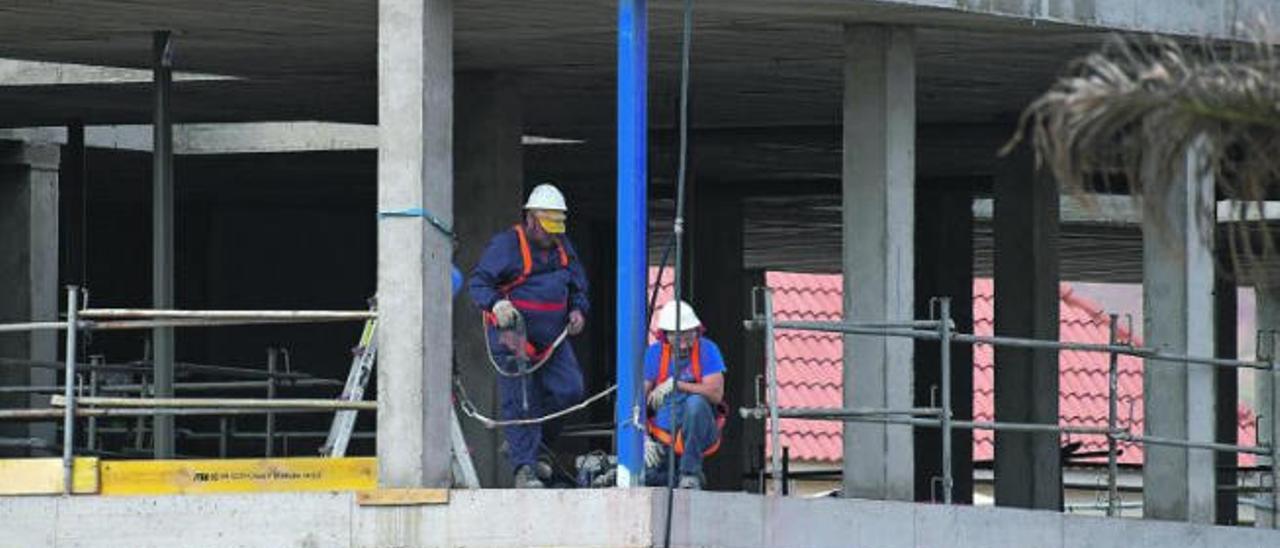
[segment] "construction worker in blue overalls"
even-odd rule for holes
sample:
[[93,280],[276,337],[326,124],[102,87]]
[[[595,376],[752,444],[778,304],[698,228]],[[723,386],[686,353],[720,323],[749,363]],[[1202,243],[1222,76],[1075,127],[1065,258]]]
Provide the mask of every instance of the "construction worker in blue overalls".
[[[667,485],[667,460],[673,453],[677,459],[678,488],[701,489],[703,481],[703,460],[718,450],[725,421],[724,388],[725,363],[717,345],[703,334],[702,324],[689,303],[672,301],[663,306],[658,315],[659,340],[647,348],[644,364],[646,398],[649,408],[648,435],[645,442],[646,484],[652,486]],[[672,434],[672,412],[675,416],[676,432]]]
[[[506,373],[498,377],[502,420],[537,418],[577,404],[583,397],[583,377],[567,335],[578,335],[584,328],[589,307],[587,279],[580,260],[564,233],[567,209],[564,197],[554,185],[541,184],[529,194],[522,222],[493,236],[469,279],[469,295],[485,316],[489,350],[495,366]],[[550,477],[551,468],[547,462],[539,463],[540,449],[553,442],[561,427],[555,420],[544,424],[508,426],[504,431],[516,488],[541,488]]]

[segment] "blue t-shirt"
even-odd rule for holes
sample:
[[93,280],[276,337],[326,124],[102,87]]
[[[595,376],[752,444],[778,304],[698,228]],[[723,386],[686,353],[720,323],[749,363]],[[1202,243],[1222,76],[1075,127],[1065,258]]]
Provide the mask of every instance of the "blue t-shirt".
[[[699,347],[701,371],[704,378],[711,375],[726,372],[726,367],[722,355],[717,345],[706,337],[699,337]],[[657,342],[648,346],[644,361],[644,370],[645,380],[650,383],[656,383],[660,367],[662,354],[662,342]],[[684,398],[691,395],[687,393],[674,391],[656,413],[656,422],[660,428],[669,429],[670,419],[669,414],[670,398],[676,398],[675,405],[679,406]],[[693,382],[694,380],[689,358],[680,359],[676,357],[675,349],[673,347],[669,373],[679,369],[678,381]]]

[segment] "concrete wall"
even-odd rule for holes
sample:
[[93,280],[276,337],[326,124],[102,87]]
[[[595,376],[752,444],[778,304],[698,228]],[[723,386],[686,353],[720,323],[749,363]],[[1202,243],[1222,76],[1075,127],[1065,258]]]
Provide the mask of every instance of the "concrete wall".
[[[6,516],[0,547],[158,547],[181,546],[360,547],[425,546],[661,546],[665,521],[665,492],[657,489],[562,491],[485,490],[453,492],[448,506],[358,507],[351,493],[335,493],[168,497],[0,497],[0,515]],[[813,499],[763,497],[748,494],[680,491],[676,493],[672,546],[777,547],[976,548],[1024,547],[1157,548],[1176,544],[1182,548],[1221,546],[1260,548],[1280,544],[1280,532],[1171,522],[1099,518],[990,507],[948,506],[833,498]]]

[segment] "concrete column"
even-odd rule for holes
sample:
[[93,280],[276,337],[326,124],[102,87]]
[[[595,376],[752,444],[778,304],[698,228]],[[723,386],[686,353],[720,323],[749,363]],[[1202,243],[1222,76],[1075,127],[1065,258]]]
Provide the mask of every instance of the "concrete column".
[[451,484],[449,433],[452,359],[451,238],[434,224],[450,227],[453,221],[453,13],[451,0],[380,0],[378,44],[379,92],[378,208],[381,213],[422,207],[426,217],[379,217],[377,287],[380,316],[379,333],[377,454],[379,461],[379,483],[385,487],[444,487]]
[[[851,321],[905,321],[913,319],[915,131],[915,66],[914,35],[912,29],[871,25],[845,26],[843,133],[843,245],[845,317]],[[908,426],[847,423],[844,431],[843,496],[878,499],[912,500],[914,496],[912,430]],[[906,408],[912,405],[911,367],[913,344],[910,340],[867,336],[844,337],[844,406]]]
[[[152,63],[153,67],[152,242],[152,306],[157,309],[171,309],[175,307],[174,292],[174,205],[173,134],[170,107],[172,76],[172,37],[169,31],[158,31],[153,34]],[[152,331],[154,397],[165,398],[174,397],[174,363],[177,354],[174,327],[158,327]],[[158,415],[154,417],[153,454],[156,459],[173,459],[175,451],[174,415]]]
[[[1186,164],[1173,174],[1174,184],[1157,186],[1167,191],[1160,193],[1151,192],[1152,185],[1147,185],[1143,226],[1144,246],[1144,333],[1146,345],[1165,353],[1209,356],[1214,354],[1214,262],[1212,248],[1213,215],[1204,213],[1206,207],[1211,207],[1214,187],[1212,176],[1201,172],[1201,156],[1194,146],[1188,153]],[[1147,359],[1144,364],[1145,433],[1150,436],[1205,441],[1214,440],[1215,371],[1211,366]],[[1149,445],[1144,448],[1144,515],[1149,518],[1214,523],[1214,455],[1211,451]]]
[[[691,221],[693,257],[692,278],[692,301],[709,337],[717,343],[722,352],[728,367],[725,382],[725,399],[732,407],[747,405],[754,394],[751,388],[753,374],[744,361],[744,330],[742,322],[747,317],[750,300],[743,268],[743,203],[740,195],[704,182],[693,186],[697,195],[693,202]],[[704,468],[710,488],[739,491],[743,486],[743,475],[749,464],[743,432],[744,426],[762,426],[760,421],[743,421],[739,414],[730,412],[720,450]]]
[[[0,323],[57,320],[59,305],[58,272],[58,183],[59,149],[53,145],[31,145],[10,141],[0,141],[0,251],[0,283],[5,297],[0,299]],[[59,336],[53,331],[0,334],[0,357],[44,361],[57,361]],[[0,364],[0,385],[56,385],[56,376],[53,370]],[[40,438],[53,443],[54,428],[48,424],[0,423],[0,437]],[[0,395],[0,408],[24,408],[47,405],[47,396],[21,395]],[[0,449],[0,455],[16,456],[28,454],[24,449]]]
[[[1280,341],[1280,284],[1280,280],[1269,280],[1256,286],[1256,325],[1258,332],[1257,346],[1259,359],[1270,359],[1279,349],[1275,344]],[[1280,407],[1280,395],[1276,391],[1276,381],[1280,379],[1280,372],[1269,372],[1259,371],[1255,378],[1255,411],[1259,415],[1258,426],[1258,444],[1269,445],[1280,438],[1280,421],[1276,420]],[[1277,524],[1274,513],[1263,508],[1254,508],[1255,525],[1264,528],[1275,528]],[[1257,463],[1260,467],[1275,466],[1271,458],[1259,455]],[[1272,505],[1277,504],[1270,493],[1261,493],[1256,498]],[[1270,485],[1270,481],[1264,480],[1263,485]]]
[[[523,200],[521,136],[522,132],[521,101],[517,79],[508,74],[483,73],[458,75],[454,155],[456,169],[454,203],[458,244],[454,260],[458,267],[468,273],[478,261],[488,240],[496,233],[519,221]],[[461,291],[453,312],[455,356],[460,366],[458,372],[471,397],[482,410],[498,410],[495,374],[489,365],[480,316],[466,291]],[[509,475],[498,457],[499,439],[497,430],[486,429],[477,422],[463,419],[463,430],[483,486],[505,486],[509,484]]]
[[61,156],[59,184],[60,201],[59,220],[61,225],[59,246],[61,251],[60,270],[63,285],[72,284],[84,286],[86,275],[86,228],[87,206],[85,130],[83,122],[75,121],[67,125],[67,143],[62,147]]
[[[1059,192],[1051,176],[1036,169],[1031,152],[1023,146],[1002,162],[995,177],[994,240],[995,331],[997,335],[1052,340],[1059,339],[1059,263],[1058,254]],[[995,493],[996,505],[1057,510],[1062,508],[1062,473],[1059,435],[1000,431],[995,436]],[[997,421],[1058,424],[1059,368],[1057,351],[1000,347],[995,350],[995,414]]]
[[[1220,267],[1215,271],[1214,301],[1216,358],[1237,359],[1237,337],[1238,333],[1237,308],[1237,289],[1234,268],[1227,246],[1223,245],[1217,249],[1217,263]],[[1216,368],[1214,372],[1216,385],[1215,404],[1220,411],[1217,415],[1215,423],[1215,441],[1228,444],[1236,444],[1238,436],[1238,417],[1235,411],[1239,404],[1239,370],[1232,368]],[[1237,466],[1239,454],[1228,452],[1217,452],[1215,456],[1216,479],[1215,477],[1216,523],[1222,525],[1234,525],[1239,522],[1237,492],[1222,487],[1234,487],[1238,481]]]
[[[973,324],[973,220],[972,195],[968,181],[939,181],[929,185],[918,185],[916,231],[915,315],[919,318],[929,317],[932,298],[944,296],[953,298],[952,313],[956,332],[971,333]],[[942,471],[941,437],[938,427],[917,427],[914,432],[915,454],[915,500],[920,501],[942,501],[941,481]],[[916,341],[915,346],[914,404],[918,407],[940,405],[940,345],[935,341]],[[973,415],[973,346],[966,344],[954,344],[951,350],[951,400],[955,420],[970,420]],[[953,502],[964,504],[972,502],[973,483],[972,430],[954,429],[952,437]]]

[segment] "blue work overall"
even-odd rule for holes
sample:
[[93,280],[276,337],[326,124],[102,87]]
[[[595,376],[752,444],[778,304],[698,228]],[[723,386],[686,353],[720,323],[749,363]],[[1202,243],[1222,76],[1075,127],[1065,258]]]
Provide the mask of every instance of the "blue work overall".
[[[523,316],[528,340],[536,349],[547,349],[567,326],[569,312],[576,310],[586,315],[589,307],[585,274],[571,244],[563,237],[556,237],[554,246],[546,249],[531,248],[522,226],[517,226],[493,236],[469,280],[469,292],[473,301],[486,316],[497,300],[510,300]],[[583,378],[570,342],[566,339],[551,355],[543,366],[527,378],[499,376],[498,381],[501,403],[501,419],[506,420],[538,417],[564,409],[581,401],[583,394]],[[561,429],[560,420],[542,424],[504,427],[512,469],[536,463],[540,444],[552,444]],[[500,367],[511,362],[512,351],[500,342],[500,335],[491,320],[486,323],[490,350],[495,361]]]

